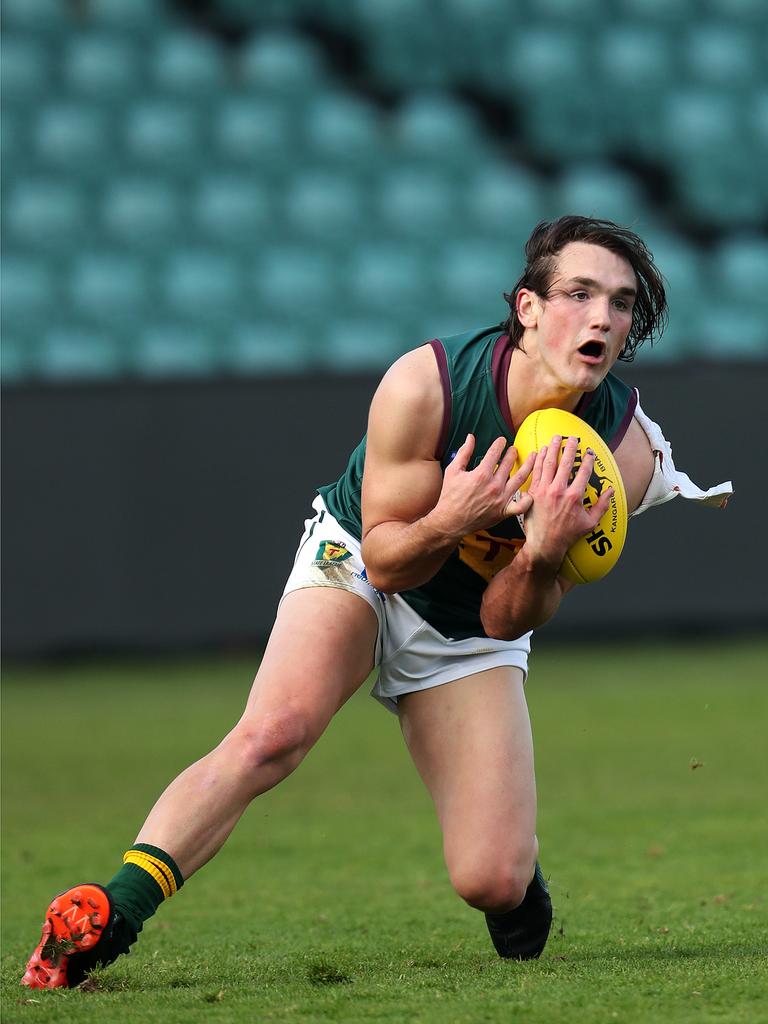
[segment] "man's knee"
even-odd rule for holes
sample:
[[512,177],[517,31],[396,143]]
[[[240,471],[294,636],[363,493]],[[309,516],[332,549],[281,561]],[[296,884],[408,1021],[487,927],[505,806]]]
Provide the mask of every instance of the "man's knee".
[[534,873],[535,853],[532,848],[517,854],[489,858],[484,856],[469,857],[449,866],[451,881],[456,892],[472,907],[485,912],[500,913],[512,910],[521,904]]
[[287,775],[297,767],[314,742],[316,730],[312,715],[299,706],[286,706],[260,714],[256,711],[251,713],[246,720],[241,721],[230,735],[229,740],[233,747],[240,769],[244,776],[256,779],[266,771],[278,778]]

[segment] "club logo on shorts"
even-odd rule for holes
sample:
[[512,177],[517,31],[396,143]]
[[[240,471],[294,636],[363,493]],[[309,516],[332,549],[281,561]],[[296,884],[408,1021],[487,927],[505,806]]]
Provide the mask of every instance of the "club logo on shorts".
[[314,561],[315,563],[322,562],[341,562],[351,557],[351,553],[343,544],[330,541],[324,540],[320,542]]

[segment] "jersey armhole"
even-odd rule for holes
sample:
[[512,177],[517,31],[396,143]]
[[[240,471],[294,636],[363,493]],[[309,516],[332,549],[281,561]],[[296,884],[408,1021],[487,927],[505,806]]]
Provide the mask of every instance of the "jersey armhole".
[[435,452],[435,459],[441,461],[445,453],[448,440],[452,414],[452,397],[447,355],[440,339],[432,339],[427,343],[432,347],[438,367],[443,394],[444,401],[442,423],[439,437]]
[[612,453],[617,449],[624,437],[634,416],[635,410],[638,403],[638,394],[637,389],[633,388],[629,397],[626,410],[618,427],[609,443],[609,448]]

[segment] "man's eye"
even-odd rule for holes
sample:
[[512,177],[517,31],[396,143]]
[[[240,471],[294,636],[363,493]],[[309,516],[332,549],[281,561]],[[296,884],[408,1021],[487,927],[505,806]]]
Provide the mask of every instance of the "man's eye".
[[621,311],[625,311],[629,309],[629,305],[627,301],[623,299],[615,299],[614,302],[614,306]]
[[582,299],[586,299],[590,296],[584,291],[578,291],[571,293],[571,297],[581,300]]

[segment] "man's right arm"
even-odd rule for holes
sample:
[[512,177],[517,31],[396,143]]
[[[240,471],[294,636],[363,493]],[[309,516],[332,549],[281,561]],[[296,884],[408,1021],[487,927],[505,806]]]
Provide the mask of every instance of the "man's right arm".
[[434,576],[465,534],[494,525],[507,516],[526,511],[531,502],[527,496],[516,503],[513,496],[532,468],[528,463],[510,478],[517,453],[501,438],[497,439],[474,470],[466,470],[474,450],[474,437],[469,436],[444,474],[435,453],[444,413],[442,388],[433,351],[426,346],[404,355],[386,374],[372,402],[369,418],[362,496],[363,527],[362,552],[369,581],[375,588],[391,593],[419,586]]

